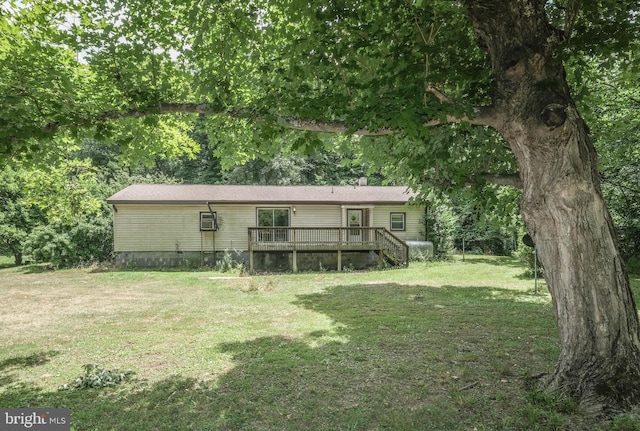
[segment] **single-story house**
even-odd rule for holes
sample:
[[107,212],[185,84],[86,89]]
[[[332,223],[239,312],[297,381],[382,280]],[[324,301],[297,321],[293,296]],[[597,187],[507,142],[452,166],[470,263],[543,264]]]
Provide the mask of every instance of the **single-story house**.
[[117,265],[145,267],[214,265],[227,253],[250,269],[277,270],[361,268],[385,262],[395,265],[408,265],[407,240],[425,240],[423,224],[424,207],[408,203],[416,195],[405,187],[379,186],[271,186],[249,185],[160,185],[136,184],[119,191],[106,201],[113,207],[114,249]]

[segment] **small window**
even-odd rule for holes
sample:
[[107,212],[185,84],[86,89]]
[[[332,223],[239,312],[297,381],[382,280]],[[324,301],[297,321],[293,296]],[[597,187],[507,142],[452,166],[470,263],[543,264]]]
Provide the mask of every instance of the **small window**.
[[406,224],[405,220],[406,218],[406,214],[404,213],[391,213],[390,218],[390,226],[392,231],[405,231],[406,229]]
[[208,212],[200,212],[200,231],[218,231],[217,217],[217,213],[213,212],[214,213]]

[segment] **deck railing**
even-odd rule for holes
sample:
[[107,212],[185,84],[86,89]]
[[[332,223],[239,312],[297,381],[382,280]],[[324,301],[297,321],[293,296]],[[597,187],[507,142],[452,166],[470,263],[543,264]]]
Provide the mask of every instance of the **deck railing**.
[[382,244],[380,251],[385,255],[383,256],[397,265],[408,266],[409,260],[409,248],[407,244],[385,229],[382,232],[376,231],[378,238],[377,242]]
[[385,228],[377,227],[249,227],[248,232],[249,252],[280,251],[335,251],[339,252],[344,251],[370,250],[378,252],[381,256],[397,265],[408,266],[408,246],[402,241]]

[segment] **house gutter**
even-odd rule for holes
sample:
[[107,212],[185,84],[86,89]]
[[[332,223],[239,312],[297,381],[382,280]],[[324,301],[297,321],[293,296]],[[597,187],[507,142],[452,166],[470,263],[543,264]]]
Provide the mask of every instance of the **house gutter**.
[[[385,205],[404,205],[408,203],[408,200],[362,200],[354,201],[308,200],[261,200],[239,200],[207,201],[203,203],[208,204],[246,204],[269,205],[343,205],[356,206]],[[138,205],[142,204],[165,205],[202,205],[203,201],[195,200],[167,200],[155,199],[151,200],[139,199],[126,200],[120,199],[108,199],[106,202],[112,205],[119,204],[133,204]]]

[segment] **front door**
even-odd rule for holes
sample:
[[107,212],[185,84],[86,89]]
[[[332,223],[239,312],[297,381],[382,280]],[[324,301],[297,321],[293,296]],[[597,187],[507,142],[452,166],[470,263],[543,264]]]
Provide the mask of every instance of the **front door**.
[[363,209],[347,209],[347,224],[350,229],[348,229],[348,241],[353,242],[361,242],[362,240],[363,213]]

